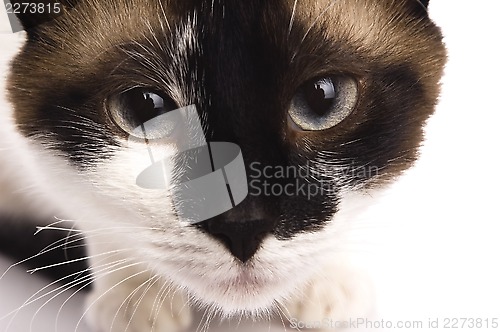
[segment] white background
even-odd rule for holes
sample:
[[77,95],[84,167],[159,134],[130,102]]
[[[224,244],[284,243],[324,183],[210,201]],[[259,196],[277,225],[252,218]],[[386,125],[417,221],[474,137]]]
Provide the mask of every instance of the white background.
[[[493,0],[432,0],[430,10],[431,16],[442,27],[449,52],[449,57],[440,105],[427,127],[427,140],[420,162],[406,176],[393,187],[391,192],[366,214],[371,226],[359,231],[370,234],[372,241],[358,252],[360,259],[373,278],[378,297],[377,319],[394,320],[423,320],[425,327],[429,318],[440,319],[441,325],[445,318],[500,318],[500,218],[498,213],[500,184],[499,178],[500,84],[498,41],[500,29],[500,2]],[[44,281],[26,274],[22,268],[10,271],[0,282],[0,317],[18,307],[31,295],[43,286]],[[60,297],[52,301],[35,317],[33,332],[55,332],[55,318],[64,298]],[[59,331],[72,332],[82,313],[82,297],[76,296],[64,309],[60,317]],[[35,312],[45,301],[40,301],[20,311],[7,331],[14,332],[27,332]],[[8,53],[7,47],[16,36],[9,34],[5,17],[0,17],[0,76],[4,74],[4,61]],[[0,274],[12,263],[0,257]],[[8,318],[0,321],[0,332],[6,332]],[[268,330],[266,325],[260,328],[250,326],[251,331]],[[211,331],[218,331],[223,328],[214,327]],[[480,331],[476,328],[463,331]],[[284,330],[277,325],[276,331]]]

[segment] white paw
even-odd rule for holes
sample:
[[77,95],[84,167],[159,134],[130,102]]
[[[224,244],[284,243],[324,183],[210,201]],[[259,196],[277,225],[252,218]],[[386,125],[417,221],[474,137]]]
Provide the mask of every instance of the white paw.
[[95,332],[177,332],[186,330],[191,325],[191,309],[188,304],[187,298],[182,291],[164,288],[164,283],[159,281],[155,283],[145,280],[141,282],[137,279],[132,279],[109,290],[101,288],[93,291],[87,298],[87,305],[86,320]]
[[291,327],[302,330],[311,328],[328,331],[333,331],[340,328],[341,324],[352,319],[364,318],[368,317],[373,309],[374,303],[373,287],[368,277],[358,271],[346,266],[338,265],[324,269],[308,283],[296,297],[286,302],[284,311],[289,315]]

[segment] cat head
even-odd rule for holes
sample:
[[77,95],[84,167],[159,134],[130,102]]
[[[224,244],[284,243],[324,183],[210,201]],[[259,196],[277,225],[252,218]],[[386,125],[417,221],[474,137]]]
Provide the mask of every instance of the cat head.
[[[82,228],[95,229],[107,225],[123,226],[118,235],[123,245],[135,246],[130,257],[149,263],[204,302],[217,304],[224,312],[257,311],[286,296],[317,269],[318,261],[326,260],[339,247],[339,230],[351,221],[342,210],[351,195],[383,187],[411,166],[417,157],[425,122],[433,112],[446,56],[441,33],[427,15],[428,1],[332,0],[306,2],[286,0],[241,2],[220,0],[110,1],[63,1],[63,14],[54,16],[19,15],[29,38],[12,65],[9,93],[15,108],[15,120],[24,134],[54,155],[53,183],[63,200],[68,200],[70,176],[92,183],[91,189],[81,189],[74,202],[90,202],[80,216]],[[207,141],[235,142],[241,150],[247,174],[249,193],[244,202],[227,212],[193,225],[177,218],[170,190],[150,190],[137,187],[136,176],[150,165],[145,142],[130,142],[134,127],[161,114],[194,104]],[[165,159],[166,178],[175,183],[178,162],[173,159],[179,144],[155,145]],[[141,98],[160,101],[158,106],[147,106]],[[68,176],[60,177],[59,166]]]

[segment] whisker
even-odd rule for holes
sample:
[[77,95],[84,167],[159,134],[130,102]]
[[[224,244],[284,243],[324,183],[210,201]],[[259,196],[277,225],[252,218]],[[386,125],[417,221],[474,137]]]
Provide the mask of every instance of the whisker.
[[[84,258],[79,258],[71,260],[66,262],[58,263],[53,264],[38,268],[32,269],[27,271],[28,273],[33,274],[39,271],[47,269],[58,266],[60,266],[72,263],[81,261],[88,260],[91,258],[89,257],[82,257]],[[131,249],[119,249],[117,250],[112,251],[105,253],[97,254],[92,257],[94,258],[109,255],[109,253],[115,253],[122,252],[128,250],[133,250]]]
[[[58,292],[41,305],[35,313],[32,318],[30,325],[30,331],[32,331],[33,324],[36,317],[43,308],[54,299],[67,291],[71,288],[82,284],[84,285],[72,293],[70,297],[64,301],[60,308],[56,317],[56,323],[58,322],[59,316],[61,312],[64,305],[75,295],[80,291],[95,281],[100,279],[106,275],[116,272],[122,268],[109,271],[95,279],[92,275],[80,278],[75,281],[62,286],[57,288]],[[101,270],[99,273],[101,273],[107,269],[111,269],[123,263],[121,262],[128,262],[125,258],[123,261],[117,262],[111,266]],[[42,296],[44,297],[53,292],[51,292]],[[56,327],[57,330],[57,324]]]
[[[85,276],[68,283],[37,297],[37,295],[41,293],[48,288],[52,287],[54,284],[59,283],[63,280],[85,272],[85,271],[80,271],[59,279],[45,286],[27,299],[21,306],[14,310],[1,317],[0,318],[1,321],[9,316],[12,316],[7,326],[7,330],[13,322],[18,313],[24,308],[56,292],[60,292],[52,298],[54,298],[69,289],[86,281],[90,280],[90,282],[80,289],[78,291],[82,289],[92,282],[92,276]],[[97,267],[100,268],[103,266],[112,265],[97,272],[101,272],[114,267],[121,263],[112,262],[114,263],[105,264]],[[85,270],[90,272],[90,268],[89,268]]]
[[[60,239],[47,246],[41,250],[36,255],[31,257],[32,258],[45,254],[57,249],[64,248],[68,248],[67,246],[71,244],[83,241],[86,237],[77,237],[81,235],[79,234],[70,235],[68,232],[68,236],[63,239]],[[80,247],[84,246],[85,245],[80,245]],[[76,239],[72,239],[70,238],[75,238],[76,236]]]
[[[89,283],[84,284],[83,286],[73,292],[63,303],[60,308],[56,317],[56,332],[57,332],[57,328],[60,315],[64,306],[78,293],[83,289],[89,285],[89,284],[95,282],[93,281],[98,280],[101,278],[95,279],[92,278]],[[127,259],[124,259],[110,263],[107,263],[113,265],[109,268],[113,268],[120,265],[120,264],[125,263],[129,260]],[[96,273],[101,273],[105,271],[105,269],[103,269],[96,271],[94,267],[93,266],[92,270],[98,272]],[[112,271],[109,272],[113,273],[117,271],[116,270]],[[75,287],[77,285],[72,285],[71,288]]]
[[288,37],[290,37],[294,22],[296,13],[297,6],[298,0],[295,0],[294,3],[292,11],[292,13],[289,25],[288,32]]
[[[154,331],[155,326],[161,312],[162,307],[163,309],[163,304],[167,297],[169,293],[169,291],[171,284],[172,283],[167,280],[165,280],[156,298],[151,312],[151,318],[153,322],[152,327],[152,331]],[[154,317],[152,314],[155,313]]]
[[202,330],[202,325],[203,321],[207,318],[205,318],[207,315],[208,308],[206,308],[203,312],[202,316],[199,323],[198,324],[197,329],[196,327],[196,332],[201,332],[205,330]]
[[[138,272],[131,275],[121,281],[117,283],[99,296],[98,298],[94,300],[84,312],[78,322],[75,328],[75,332],[76,332],[85,316],[90,310],[92,306],[93,306],[100,300],[110,292],[114,289],[127,281],[136,277],[144,273],[148,273],[148,270],[144,270],[139,272]],[[143,263],[136,263],[130,266],[139,265]]]
[[[278,299],[276,299],[275,302],[277,303],[276,307],[275,307],[279,316],[281,322],[284,328],[284,331],[286,332],[287,331],[287,327],[283,318],[284,317],[289,321],[291,317],[291,314],[284,304]],[[286,309],[286,313],[285,311]]]
[[[40,256],[49,252],[60,248],[64,246],[64,244],[60,245],[57,246],[49,249],[47,247],[40,252],[36,254],[24,259],[12,264],[4,271],[0,277],[0,280],[2,280],[8,272],[17,266],[18,266],[30,260]],[[99,232],[101,232],[101,230],[96,230],[88,232],[85,234],[94,233],[99,233],[95,236],[105,235],[104,234]],[[75,242],[89,238],[91,238],[89,236],[85,236],[83,239],[79,239]],[[60,264],[58,265],[61,265],[70,263],[72,262],[65,262]],[[60,229],[56,228],[56,230],[62,230],[66,231],[68,229]],[[69,237],[77,236],[80,234],[74,234],[76,235],[72,235]],[[42,268],[38,269],[34,269],[38,271],[46,268]],[[59,240],[54,243],[57,243],[61,241],[62,240]],[[53,229],[51,228],[45,228],[45,230],[49,229]],[[84,261],[84,258],[80,259]],[[37,271],[34,271],[30,273],[33,273]],[[121,229],[123,228],[118,228]],[[149,229],[151,228],[146,228]]]
[[[46,226],[47,227],[54,227],[62,223],[69,222],[69,220],[66,220],[55,217],[56,221]],[[38,235],[43,229],[45,227],[39,226],[36,227],[37,231],[33,234],[35,235]]]
[[[137,311],[140,307],[140,304],[143,300],[147,293],[154,285],[160,278],[161,277],[155,276],[150,276],[150,278],[137,287],[136,288],[132,293],[128,295],[126,299],[123,301],[117,312],[122,308],[123,304],[127,301],[127,308],[129,307],[133,296],[135,296],[139,290],[141,288],[147,284],[149,284],[143,292],[138,300],[134,304],[134,310],[130,316],[129,321],[126,327],[127,331]],[[127,300],[128,297],[128,302]]]
[[209,328],[217,309],[216,310],[215,304],[213,304],[209,306],[205,312],[206,315],[203,316],[206,317],[205,321],[202,326],[202,330],[200,331],[204,332],[208,331]]
[[[106,230],[106,231],[127,230],[158,230],[160,231],[164,229],[145,226],[130,226],[124,225],[122,226],[108,227],[95,229],[88,231],[79,231],[85,234],[100,232]],[[48,230],[63,231],[67,231],[69,232],[74,230],[71,228],[50,227],[48,226],[40,226],[36,228],[41,228],[41,230]]]
[[243,314],[242,313],[239,317],[237,325],[237,328],[239,328],[241,324],[243,318]]
[[161,19],[160,19],[162,30],[163,28],[163,22],[165,22],[166,23],[169,30],[170,32],[171,30],[171,29],[168,18],[167,17],[165,9],[162,3],[162,0],[158,0],[158,3],[160,7],[162,16],[163,16],[163,20]]
[[[39,290],[28,298],[22,306],[15,310],[1,317],[0,316],[0,320],[4,319],[10,315],[39,300],[59,290],[63,287],[70,285],[79,281],[80,279],[75,280],[67,284],[61,286],[53,290],[38,297],[35,297],[45,290],[61,282],[66,279],[73,277],[84,272],[90,272],[92,268],[87,268],[87,269],[73,273],[50,283]],[[116,264],[116,261],[111,263],[105,264],[97,267],[100,268],[103,266]],[[82,278],[89,278],[87,276]]]
[[160,52],[166,53],[166,51],[163,46],[159,41],[150,22],[147,22],[146,24],[150,34],[153,38],[155,42],[155,44],[148,38],[146,36],[146,39],[151,47],[154,48],[156,43],[156,46],[158,46]]

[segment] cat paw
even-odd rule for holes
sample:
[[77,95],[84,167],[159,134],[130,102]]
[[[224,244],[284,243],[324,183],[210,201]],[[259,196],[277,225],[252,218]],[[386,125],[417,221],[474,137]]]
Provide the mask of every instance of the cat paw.
[[284,311],[289,317],[291,328],[300,330],[311,329],[322,331],[330,331],[341,330],[343,323],[347,322],[351,319],[365,318],[369,316],[373,310],[374,300],[374,296],[373,287],[370,279],[365,275],[356,270],[349,267],[339,266],[333,266],[323,270],[308,283],[296,297],[284,303]]
[[121,284],[107,291],[94,291],[87,297],[86,316],[87,322],[95,332],[158,332],[162,331],[177,332],[184,331],[191,325],[192,315],[187,298],[182,291],[163,288],[162,282],[152,283],[145,282],[141,283],[136,281]]

